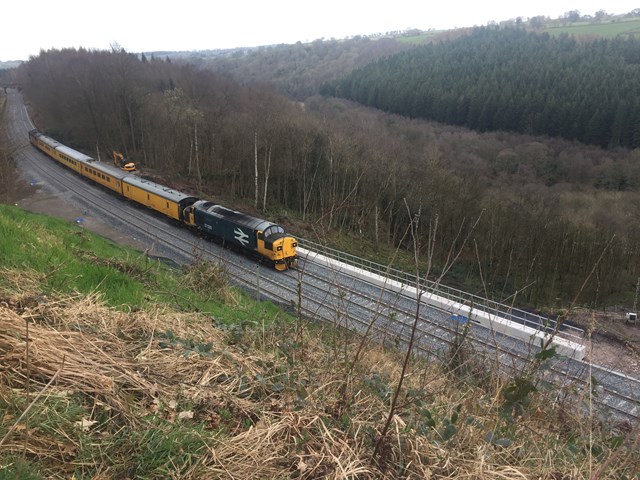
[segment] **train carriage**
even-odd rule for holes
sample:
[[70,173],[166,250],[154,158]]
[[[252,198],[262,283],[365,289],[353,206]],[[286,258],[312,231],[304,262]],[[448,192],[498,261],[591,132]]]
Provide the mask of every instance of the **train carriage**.
[[115,167],[92,159],[91,161],[88,161],[83,164],[81,174],[86,177],[122,195],[123,179],[129,174]]
[[62,145],[61,143],[45,135],[34,129],[29,132],[29,136],[31,143],[41,150],[45,152],[48,156],[53,156],[53,152],[55,148]]
[[63,165],[81,174],[81,169],[83,164],[87,159],[92,160],[91,158],[58,142],[35,130],[29,132],[30,141],[39,149]]
[[81,174],[83,165],[93,160],[91,157],[64,145],[60,145],[53,150],[53,158],[73,170]]
[[122,193],[125,197],[159,212],[176,220],[182,221],[184,217],[183,213],[185,208],[197,201],[197,198],[151,181],[133,176],[127,176],[123,178]]
[[122,180],[127,173],[109,165],[95,160],[91,157],[68,147],[36,130],[32,130],[29,134],[31,142],[38,148],[48,155],[67,167],[88,178],[122,195]]

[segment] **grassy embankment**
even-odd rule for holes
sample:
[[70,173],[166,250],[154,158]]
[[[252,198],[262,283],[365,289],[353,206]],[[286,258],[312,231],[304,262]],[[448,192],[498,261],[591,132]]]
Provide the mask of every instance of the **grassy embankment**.
[[[589,404],[590,394],[571,398],[534,379],[535,362],[513,378],[500,379],[488,374],[491,365],[480,361],[461,338],[446,365],[411,357],[391,416],[390,409],[402,372],[403,354],[327,327],[322,330],[291,319],[267,304],[256,304],[227,286],[221,269],[204,263],[178,273],[135,252],[98,238],[74,225],[0,205],[0,412],[0,479],[81,478],[509,478],[633,479],[639,470],[637,426],[619,425],[615,435],[596,416],[580,417],[574,412]],[[379,435],[389,417],[389,428],[384,438]]]
[[[225,287],[223,270],[200,264],[193,268],[187,277],[182,279],[187,284],[181,285],[171,270],[140,253],[96,236],[72,224],[67,224],[51,217],[41,216],[29,217],[17,209],[3,207],[0,228],[0,266],[14,270],[34,272],[41,276],[41,287],[44,292],[78,293],[82,295],[90,295],[98,293],[106,305],[131,311],[146,309],[153,305],[164,304],[184,310],[207,312],[214,316],[234,323],[247,316],[260,317],[258,310],[242,311],[227,308],[218,301],[221,294],[233,305],[239,304],[241,294]],[[0,279],[0,286],[7,288],[3,283]]]

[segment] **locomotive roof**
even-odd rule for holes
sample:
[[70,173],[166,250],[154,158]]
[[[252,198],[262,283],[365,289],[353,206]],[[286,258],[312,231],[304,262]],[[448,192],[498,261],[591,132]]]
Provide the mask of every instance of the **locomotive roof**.
[[227,219],[241,225],[245,226],[254,230],[258,230],[263,231],[270,226],[275,225],[271,222],[248,215],[241,212],[235,211],[214,203],[213,202],[201,201],[194,204],[195,208],[198,208],[218,217]]
[[122,179],[123,182],[159,196],[165,199],[178,203],[186,199],[196,199],[191,195],[177,191],[166,186],[145,179],[130,175],[128,175]]

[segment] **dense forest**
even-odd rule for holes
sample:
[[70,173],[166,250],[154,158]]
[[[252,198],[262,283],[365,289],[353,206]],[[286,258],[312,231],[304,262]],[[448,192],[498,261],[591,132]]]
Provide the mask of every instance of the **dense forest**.
[[528,31],[523,28],[483,27],[455,40],[430,44],[378,60],[352,72],[338,81],[326,83],[321,92],[353,100],[362,104],[414,118],[422,118],[466,127],[483,132],[501,130],[530,134],[557,136],[603,147],[622,146],[632,148],[640,147],[640,39],[602,39],[586,42],[565,35],[557,37]]
[[430,235],[435,241],[431,257],[437,273],[465,237],[469,239],[458,261],[443,282],[513,302],[534,305],[570,302],[582,289],[581,302],[607,304],[632,297],[640,270],[640,195],[640,159],[637,152],[621,149],[605,150],[559,139],[496,132],[482,134],[463,128],[389,114],[337,99],[311,95],[303,104],[281,95],[263,84],[241,84],[228,77],[188,65],[126,53],[126,51],[46,50],[21,66],[17,73],[38,127],[64,142],[95,156],[106,155],[114,148],[124,149],[146,174],[153,173],[203,195],[282,222],[297,236],[327,239],[338,234],[349,236],[354,253],[376,256],[376,244],[410,248],[405,236],[411,215],[421,212],[420,234],[426,244]]

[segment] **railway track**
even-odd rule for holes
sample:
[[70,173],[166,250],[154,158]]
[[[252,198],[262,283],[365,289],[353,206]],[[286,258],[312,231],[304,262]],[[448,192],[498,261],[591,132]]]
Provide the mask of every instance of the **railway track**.
[[[316,315],[323,314],[324,321],[333,321],[336,325],[363,331],[371,328],[378,339],[390,341],[394,345],[406,345],[416,313],[416,299],[404,297],[393,292],[380,290],[373,296],[366,289],[378,287],[364,285],[362,281],[347,275],[342,278],[336,276],[328,282],[326,277],[305,273],[304,290],[308,293],[309,286],[317,282],[315,287],[331,298],[324,298],[323,303],[329,305],[344,305],[339,314],[349,319],[342,322],[331,316],[330,312],[316,311]],[[616,418],[637,421],[640,411],[640,380],[594,365],[564,357],[557,357],[546,363],[540,379],[554,384],[563,391],[571,391],[589,401],[606,415],[610,414]],[[533,357],[539,350],[538,345],[531,345],[495,332],[473,326],[466,341],[477,359],[492,365],[499,364],[502,372],[511,377],[522,374],[532,363]],[[450,320],[451,313],[423,305],[420,309],[417,327],[417,350],[425,356],[434,357],[443,362],[449,361],[453,349],[457,347],[462,329]],[[327,283],[336,286],[327,290]]]
[[[28,141],[27,132],[33,127],[19,94],[10,94],[8,100],[9,137],[15,147],[15,156],[23,176],[44,185],[55,194],[104,220],[115,229],[139,239],[148,246],[150,254],[168,258],[180,265],[189,264],[195,258],[222,263],[225,267],[230,281],[260,296],[289,308],[293,305],[305,318],[330,323],[340,328],[366,332],[377,340],[402,347],[407,344],[416,313],[416,299],[384,289],[358,278],[303,260],[297,271],[279,272],[265,268],[258,268],[255,262],[198,237],[191,232],[148,210],[131,203],[81,178],[34,149]],[[597,366],[566,358],[553,358],[540,379],[554,383],[558,391],[571,391],[585,399],[604,415],[635,422],[640,416],[640,380]],[[467,339],[476,361],[499,366],[499,370],[510,376],[520,374],[529,366],[538,347],[474,326]],[[450,320],[451,313],[433,307],[421,306],[418,313],[416,352],[446,363],[456,345],[462,330]]]

